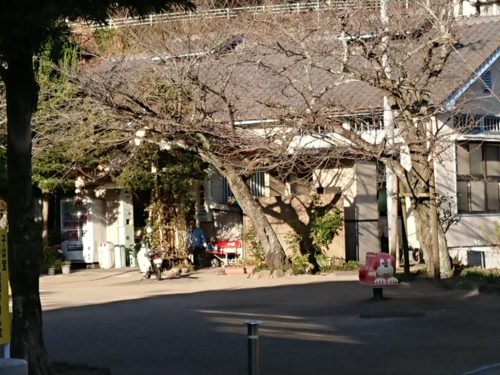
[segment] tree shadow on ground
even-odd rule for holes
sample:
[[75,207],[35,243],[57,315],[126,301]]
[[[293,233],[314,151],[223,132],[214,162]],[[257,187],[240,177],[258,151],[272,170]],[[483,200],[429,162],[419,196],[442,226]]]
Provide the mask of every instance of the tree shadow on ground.
[[[47,348],[56,361],[67,363],[89,363],[97,368],[82,369],[81,375],[109,374],[108,369],[114,374],[142,374],[152,372],[196,375],[225,374],[241,374],[246,372],[246,320],[263,320],[259,329],[262,373],[277,375],[310,374],[346,374],[360,373],[387,374],[386,369],[376,370],[372,364],[391,353],[391,373],[419,374],[425,373],[456,374],[492,361],[497,355],[492,335],[488,333],[500,330],[495,308],[484,306],[481,298],[459,290],[448,291],[422,282],[387,291],[388,301],[373,303],[371,289],[354,282],[322,282],[315,283],[164,295],[132,300],[44,311],[44,323]],[[419,359],[415,366],[408,368],[407,353]],[[440,360],[436,361],[431,350],[434,344],[439,346]],[[429,332],[439,338],[438,342],[429,344]],[[460,327],[460,336],[456,335],[456,327]],[[373,319],[362,318],[367,314]]]
[[91,367],[84,365],[79,365],[64,363],[53,363],[57,375],[111,375],[111,370],[108,368],[101,368]]

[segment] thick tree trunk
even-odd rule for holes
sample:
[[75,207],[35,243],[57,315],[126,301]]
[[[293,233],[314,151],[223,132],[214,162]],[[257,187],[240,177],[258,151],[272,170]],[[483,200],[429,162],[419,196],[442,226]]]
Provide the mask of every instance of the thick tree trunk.
[[266,255],[266,263],[271,271],[286,269],[286,255],[282,247],[274,230],[270,224],[261,207],[252,195],[248,187],[238,174],[234,171],[226,171],[225,177],[227,178],[234,195],[243,211],[249,218],[252,222]]
[[34,223],[34,203],[32,187],[31,144],[31,117],[36,108],[38,90],[34,75],[31,54],[20,51],[18,55],[6,57],[7,69],[3,74],[6,88],[8,129],[8,211],[9,233],[8,238],[10,279],[13,301],[13,320],[12,353],[14,357],[27,359],[29,363],[29,374],[52,374],[53,372],[44,344],[42,332],[42,316],[39,292],[39,262],[41,246],[40,235]]
[[[415,221],[418,238],[427,264],[428,272],[435,277],[447,278],[451,276],[452,272],[447,245],[447,242],[443,228],[439,223],[433,227],[431,218],[432,212],[432,208],[429,200],[422,202],[411,201],[414,208]],[[439,256],[439,268],[435,264],[436,260]],[[440,272],[439,276],[434,274],[438,268]],[[436,249],[436,244],[432,245],[437,239],[438,249]],[[437,237],[433,239],[433,230]],[[438,252],[438,254],[435,253],[435,248]]]
[[207,152],[199,151],[200,156],[206,161],[209,162],[227,179],[233,193],[245,215],[251,220],[257,235],[260,241],[266,256],[266,263],[271,271],[284,269],[288,267],[286,254],[274,230],[270,224],[261,207],[251,193],[249,188],[233,167],[223,163],[215,156]]

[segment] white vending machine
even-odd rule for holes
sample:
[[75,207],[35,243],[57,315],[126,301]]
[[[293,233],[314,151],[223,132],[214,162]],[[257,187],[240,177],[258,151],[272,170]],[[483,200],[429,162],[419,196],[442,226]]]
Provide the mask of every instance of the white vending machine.
[[76,262],[82,262],[90,264],[98,262],[98,245],[105,240],[105,234],[104,201],[85,197],[81,199],[69,198],[62,199],[60,203],[61,213],[61,243],[63,252],[66,259]]

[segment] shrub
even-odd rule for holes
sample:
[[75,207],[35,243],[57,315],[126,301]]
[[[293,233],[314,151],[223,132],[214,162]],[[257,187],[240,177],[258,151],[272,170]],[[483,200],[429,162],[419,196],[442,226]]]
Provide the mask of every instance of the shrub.
[[342,271],[357,271],[360,267],[360,262],[351,260],[341,265],[333,265],[333,269],[335,270]]
[[267,269],[267,265],[265,255],[265,253],[254,228],[249,229],[251,230],[246,231],[242,238],[245,244],[245,247],[249,254],[244,261],[246,265],[255,265],[257,271]]
[[292,252],[292,256],[290,257],[291,265],[292,270],[293,274],[302,274],[311,273],[314,267],[309,261],[309,254],[301,254],[300,249],[300,243],[302,239],[300,235],[294,232],[290,232],[286,234],[285,238],[288,248]]
[[333,258],[325,255],[323,254],[319,254],[316,256],[316,260],[320,268],[321,273],[322,272],[326,272],[332,270],[333,264]]
[[309,261],[308,259],[308,255],[304,253],[304,255],[299,252],[294,252],[290,259],[291,261],[291,265],[293,274],[307,274],[311,273],[314,267],[313,266]]
[[314,220],[311,226],[310,238],[311,238],[313,244],[319,248],[326,248],[328,245],[338,233],[338,232],[342,227],[343,223],[343,219],[340,211],[337,207],[333,207],[322,215],[318,215]]
[[320,268],[321,272],[336,271],[357,271],[360,266],[360,262],[351,260],[346,262],[344,258],[333,257],[329,257],[323,254],[321,254],[316,256],[316,260]]
[[472,267],[470,268],[466,268],[461,271],[460,276],[468,280],[475,281],[498,282],[500,281],[500,269],[485,269],[477,267]]

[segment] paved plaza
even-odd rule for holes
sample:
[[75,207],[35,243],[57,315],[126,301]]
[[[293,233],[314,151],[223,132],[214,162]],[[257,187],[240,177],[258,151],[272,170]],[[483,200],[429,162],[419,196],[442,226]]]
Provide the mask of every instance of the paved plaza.
[[144,374],[234,375],[247,373],[247,342],[245,321],[258,319],[263,322],[259,329],[261,375],[298,374],[459,374],[500,361],[498,338],[500,331],[500,294],[479,294],[476,290],[446,289],[426,280],[403,284],[398,288],[385,291],[386,301],[374,301],[370,288],[359,285],[355,274],[336,274],[274,278],[248,278],[244,275],[217,275],[217,269],[204,269],[180,278],[161,280],[143,280],[137,269],[116,269],[112,270],[79,270],[69,275],[43,276],[40,281],[44,318],[45,340],[53,361],[110,368],[113,375]]

